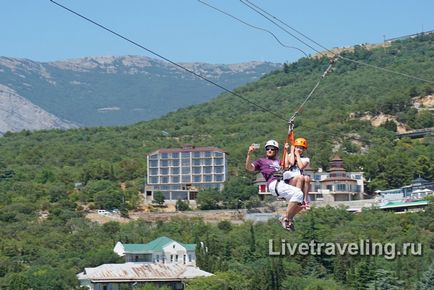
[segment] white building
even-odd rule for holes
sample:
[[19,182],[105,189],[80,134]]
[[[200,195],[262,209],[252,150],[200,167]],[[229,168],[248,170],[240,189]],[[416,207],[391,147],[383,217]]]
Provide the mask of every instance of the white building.
[[125,258],[126,263],[120,264],[104,264],[97,267],[87,268],[82,272],[77,275],[81,286],[85,286],[91,290],[116,290],[125,289],[125,287],[137,287],[144,284],[151,283],[156,286],[168,286],[173,289],[183,289],[185,281],[196,277],[205,277],[213,275],[196,267],[195,244],[183,244],[175,241],[167,237],[160,237],[146,244],[123,244],[119,241],[114,248],[114,252]]
[[147,180],[145,188],[145,199],[153,199],[153,194],[157,191],[161,191],[164,195],[166,200],[195,200],[198,190],[203,189],[212,188],[223,189],[223,185],[227,178],[227,167],[226,154],[223,150],[213,147],[197,147],[185,144],[183,148],[159,149],[147,155]]
[[404,187],[399,188],[384,190],[380,190],[376,191],[380,198],[383,204],[388,202],[397,201],[402,201],[417,200],[422,199],[427,196],[434,194],[434,182],[431,182],[419,177],[413,180],[410,185],[402,186]]
[[114,248],[114,252],[121,256],[125,257],[125,262],[150,262],[164,264],[172,263],[196,266],[195,244],[182,244],[163,236],[152,241],[146,244],[123,244],[118,241]]

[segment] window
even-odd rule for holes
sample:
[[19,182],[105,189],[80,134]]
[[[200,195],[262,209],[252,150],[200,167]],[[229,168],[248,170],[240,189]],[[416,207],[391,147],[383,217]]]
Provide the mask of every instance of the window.
[[160,257],[157,253],[156,257],[156,261],[159,262]]
[[224,167],[222,166],[218,166],[214,167],[214,172],[217,173],[223,173],[224,171]]
[[327,189],[331,191],[333,191],[333,189],[332,185],[327,185],[326,188]]
[[166,184],[170,183],[169,182],[169,177],[161,177],[161,183]]
[[201,167],[193,167],[193,174],[200,174],[201,172]]
[[192,260],[192,257],[190,253],[188,256],[189,262],[193,261]]
[[171,177],[172,183],[179,183],[180,179],[179,176],[173,176]]
[[173,166],[179,166],[179,160],[171,160],[170,165]]
[[191,170],[190,172],[190,167],[182,167],[182,174],[190,174]]
[[210,166],[206,166],[204,167],[203,168],[203,172],[206,173],[212,173],[212,167]]
[[204,157],[208,158],[212,156],[212,152],[204,152]]
[[150,175],[158,175],[158,169],[156,168],[150,168],[150,172],[149,170]]
[[189,160],[190,156],[190,152],[182,152],[181,154],[181,158],[186,159],[184,158],[188,158]]
[[168,160],[162,160],[161,159],[160,164],[162,167],[167,167],[169,163],[168,164]]
[[183,167],[184,166],[190,166],[190,159],[182,159],[181,163]]
[[314,175],[314,180],[316,181],[320,181],[321,180],[321,176],[319,175]]
[[171,174],[179,174],[179,168],[171,168]]
[[361,175],[360,174],[356,174],[355,177],[356,180],[360,180],[361,179]]
[[212,175],[204,175],[204,181],[207,182],[211,182],[212,180]]
[[201,164],[201,160],[199,159],[193,159],[192,164],[198,166],[202,165]]
[[337,184],[337,191],[346,191],[346,184]]
[[163,175],[168,175],[169,173],[169,172],[168,168],[161,168],[160,170],[160,174]]
[[201,156],[201,152],[193,152],[193,157],[196,158],[200,158]]
[[183,264],[186,264],[186,255],[183,255]]
[[219,159],[214,159],[214,164],[217,165],[223,165],[223,163],[224,163],[222,158],[217,158]]
[[170,255],[170,262],[173,262],[173,255]]
[[158,160],[150,160],[149,162],[149,166],[152,167],[158,167]]
[[152,154],[154,155],[150,155],[149,158],[151,160],[157,160],[158,159],[158,155],[156,154]]
[[191,176],[189,175],[182,175],[182,182],[184,183],[191,182]]
[[175,158],[179,158],[179,154],[177,151],[176,153],[172,153],[172,156],[170,157]]
[[201,182],[202,180],[200,175],[197,175],[193,176],[193,182]]
[[223,176],[224,177],[223,175],[215,175],[215,181],[216,181],[220,182],[224,180]]
[[212,159],[204,159],[204,163],[202,164],[207,165],[212,165]]
[[159,179],[158,177],[154,176],[150,177],[150,181],[149,179],[150,183],[158,183]]
[[178,255],[176,255],[176,262],[178,262]]
[[214,156],[217,157],[223,157],[223,153],[221,152],[214,152]]
[[168,153],[162,153],[161,155],[161,159],[167,159],[168,157]]

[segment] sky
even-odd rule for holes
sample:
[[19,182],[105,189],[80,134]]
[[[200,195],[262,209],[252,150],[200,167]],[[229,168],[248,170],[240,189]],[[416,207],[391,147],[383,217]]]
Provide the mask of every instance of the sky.
[[[298,47],[295,49],[282,46],[267,32],[252,28],[225,15],[195,0],[54,0],[59,3],[97,22],[143,46],[175,62],[204,62],[216,64],[226,64],[252,61],[293,62],[305,55],[300,50],[313,55],[315,51],[281,30],[238,0],[202,0],[237,17],[250,24],[270,31],[286,46]],[[338,0],[318,1],[306,0],[302,1],[284,0],[249,0],[253,3],[327,48],[341,47],[367,43],[381,43],[386,39],[427,31],[434,30],[434,0]],[[79,58],[89,56],[107,56],[138,55],[158,58],[150,53],[80,18],[56,5],[49,0],[0,0],[2,13],[0,20],[1,39],[0,46],[0,56],[24,58],[43,62]],[[324,49],[312,44],[317,51]]]

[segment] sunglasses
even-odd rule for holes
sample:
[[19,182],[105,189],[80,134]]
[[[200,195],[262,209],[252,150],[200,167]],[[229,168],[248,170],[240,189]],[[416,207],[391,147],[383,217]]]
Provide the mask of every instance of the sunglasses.
[[266,151],[276,151],[276,148],[269,147],[264,149],[266,149]]

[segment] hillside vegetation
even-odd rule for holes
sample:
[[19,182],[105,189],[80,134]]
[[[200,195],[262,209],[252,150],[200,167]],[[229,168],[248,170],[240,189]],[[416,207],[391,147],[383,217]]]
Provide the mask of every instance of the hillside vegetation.
[[[111,56],[107,57],[92,57],[52,62],[39,62],[23,59],[0,57],[0,84],[10,91],[14,91],[18,98],[23,98],[39,108],[61,119],[84,127],[125,125],[156,118],[176,109],[205,102],[222,92],[220,88],[212,86],[189,73],[161,60],[137,56],[126,56],[118,57]],[[246,83],[256,80],[263,75],[277,68],[280,65],[266,62],[250,62],[230,65],[216,65],[204,63],[184,63],[185,67],[231,89]],[[30,115],[38,122],[38,110],[30,111],[20,117],[20,110],[5,102],[6,110],[14,113],[14,117],[27,119]],[[30,125],[20,127],[10,123],[11,131],[17,132],[23,129],[36,128]],[[47,129],[66,128],[53,125],[42,127]],[[2,94],[2,87],[0,87],[0,98]],[[8,123],[8,118],[4,122]]]
[[[275,113],[265,112],[230,94],[224,94],[207,103],[178,110],[159,119],[123,127],[106,127],[14,133],[7,133],[0,140],[0,289],[69,289],[77,284],[74,274],[88,267],[119,260],[110,252],[115,242],[145,242],[164,234],[184,242],[208,241],[210,254],[198,263],[207,271],[221,272],[213,283],[240,282],[231,289],[312,289],[322,283],[324,289],[364,289],[375,282],[410,289],[430,279],[429,265],[432,258],[432,206],[426,213],[398,217],[373,210],[354,217],[341,210],[314,210],[301,218],[302,230],[289,239],[294,242],[311,240],[353,242],[364,237],[383,242],[422,242],[425,250],[423,257],[406,257],[388,261],[381,257],[298,257],[293,260],[270,258],[265,251],[268,239],[284,237],[278,224],[208,225],[192,220],[152,225],[139,222],[122,225],[111,223],[102,226],[84,220],[84,206],[91,204],[99,208],[136,208],[139,202],[138,191],[142,189],[146,168],[146,153],[161,147],[178,147],[186,143],[223,148],[229,155],[230,177],[223,195],[228,205],[235,199],[253,201],[256,190],[251,186],[252,175],[245,173],[243,163],[248,146],[252,143],[263,143],[271,137],[283,141],[287,132],[286,120],[299,106],[328,65],[328,59],[303,59],[265,76],[258,81],[236,89],[237,93]],[[419,140],[396,140],[393,123],[376,128],[358,118],[366,113],[392,115],[411,128],[434,127],[433,115],[427,110],[418,111],[410,105],[412,98],[432,94],[434,85],[339,60],[335,66],[334,72],[325,78],[314,95],[296,119],[296,136],[308,137],[310,145],[308,153],[314,166],[326,169],[331,156],[337,152],[342,156],[348,170],[365,170],[369,191],[405,185],[417,176],[432,180],[434,172],[434,146],[430,138]],[[358,45],[354,51],[345,53],[346,57],[432,81],[434,73],[434,35],[391,43],[391,47],[368,50]],[[190,285],[191,289],[212,289],[198,281]],[[120,182],[126,183],[126,191],[120,191]],[[301,288],[289,288],[297,283]]]

